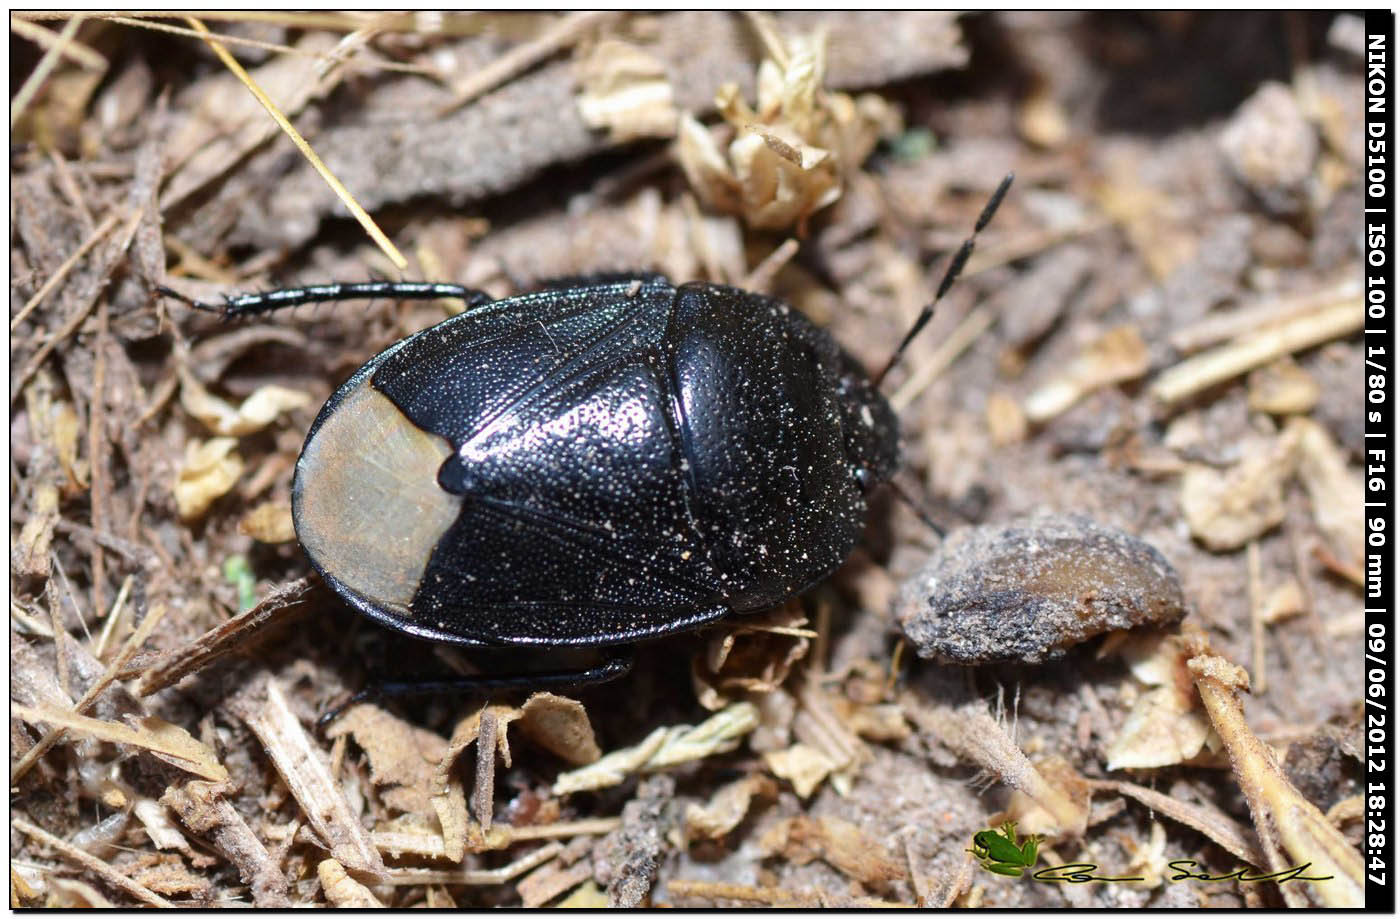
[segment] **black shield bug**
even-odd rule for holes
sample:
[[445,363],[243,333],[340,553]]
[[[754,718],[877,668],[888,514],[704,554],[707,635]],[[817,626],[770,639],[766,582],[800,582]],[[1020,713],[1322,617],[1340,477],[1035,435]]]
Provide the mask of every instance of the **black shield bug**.
[[[869,492],[892,477],[899,460],[898,420],[877,387],[963,269],[974,243],[1011,185],[1008,175],[992,196],[927,306],[878,376],[870,378],[826,332],[780,300],[712,283],[673,284],[658,276],[587,283],[499,300],[456,285],[388,282],[325,285],[230,297],[222,307],[185,302],[232,317],[304,303],[372,297],[465,299],[468,310],[393,345],[359,368],[325,403],[308,434],[295,471],[292,496],[296,535],[327,584],[350,605],[379,623],[423,639],[466,646],[619,646],[700,626],[727,615],[771,608],[829,576],[855,547],[864,526]],[[626,671],[615,661],[593,671],[568,674],[571,682],[597,681]]]

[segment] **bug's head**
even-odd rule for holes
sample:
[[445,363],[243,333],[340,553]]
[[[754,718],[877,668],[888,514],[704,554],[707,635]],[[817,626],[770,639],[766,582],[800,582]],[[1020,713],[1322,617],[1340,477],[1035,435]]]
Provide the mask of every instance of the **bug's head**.
[[900,453],[898,419],[888,402],[863,373],[853,368],[841,375],[840,390],[846,453],[856,467],[863,488],[866,492],[891,479],[898,466]]

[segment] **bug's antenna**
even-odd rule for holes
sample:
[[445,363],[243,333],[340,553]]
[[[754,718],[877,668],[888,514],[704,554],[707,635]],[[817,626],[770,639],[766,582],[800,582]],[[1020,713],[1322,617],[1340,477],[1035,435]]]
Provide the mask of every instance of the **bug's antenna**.
[[934,299],[922,311],[885,366],[873,379],[873,385],[878,388],[886,375],[899,360],[912,340],[923,330],[933,316],[937,305],[963,271],[973,251],[976,237],[990,222],[1014,180],[1014,173],[1008,173],[1000,183],[983,209],[970,236],[965,240],[955,254],[941,281]]

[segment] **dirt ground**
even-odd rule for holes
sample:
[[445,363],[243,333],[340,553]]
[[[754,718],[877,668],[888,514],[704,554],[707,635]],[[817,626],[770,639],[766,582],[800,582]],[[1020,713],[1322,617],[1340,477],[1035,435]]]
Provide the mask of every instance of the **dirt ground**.
[[[228,15],[190,20],[12,19],[10,459],[12,905],[754,906],[1218,907],[1359,904],[1362,368],[1360,289],[1363,25],[1354,16],[1304,13],[710,14]],[[927,614],[918,577],[941,541],[890,489],[875,493],[865,539],[835,576],[779,610],[641,646],[633,673],[615,683],[561,695],[402,699],[354,706],[322,733],[316,715],[378,678],[537,669],[543,657],[436,650],[358,618],[315,578],[290,529],[290,475],[308,426],[330,392],[378,350],[461,309],[453,301],[347,303],[228,323],[156,293],[157,284],[215,303],[226,293],[370,278],[453,281],[506,297],[557,277],[645,270],[760,289],[793,302],[873,372],[891,355],[1003,174],[1017,179],[958,283],[884,385],[902,420],[906,461],[895,481],[944,529],[999,525],[1040,512],[1079,514],[1142,541],[1170,563],[1162,582],[1185,597],[1182,623],[1106,636],[1095,622],[1056,660],[953,665],[918,658],[899,624]],[[983,870],[972,835],[1009,821],[1042,837],[1037,867],[1084,862],[1120,882],[1050,883]],[[211,29],[392,242],[380,247],[196,30]],[[1306,862],[1327,881],[1242,882]],[[1221,880],[1174,879],[1184,858]]]

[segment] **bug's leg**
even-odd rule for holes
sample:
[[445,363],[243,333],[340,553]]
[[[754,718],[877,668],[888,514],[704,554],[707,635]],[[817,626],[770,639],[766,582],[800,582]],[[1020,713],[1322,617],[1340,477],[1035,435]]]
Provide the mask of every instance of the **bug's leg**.
[[372,281],[349,283],[334,283],[288,288],[256,293],[226,295],[222,305],[203,303],[165,286],[158,286],[156,291],[200,310],[218,313],[226,319],[263,313],[303,304],[375,298],[406,299],[461,299],[471,309],[493,301],[490,295],[478,290],[455,284],[428,282]]
[[350,706],[363,702],[395,697],[421,695],[445,695],[476,696],[517,690],[564,689],[594,685],[620,678],[632,669],[635,658],[629,648],[592,668],[499,675],[477,675],[425,680],[391,680],[377,681],[326,711],[317,720],[317,730],[322,730]]

